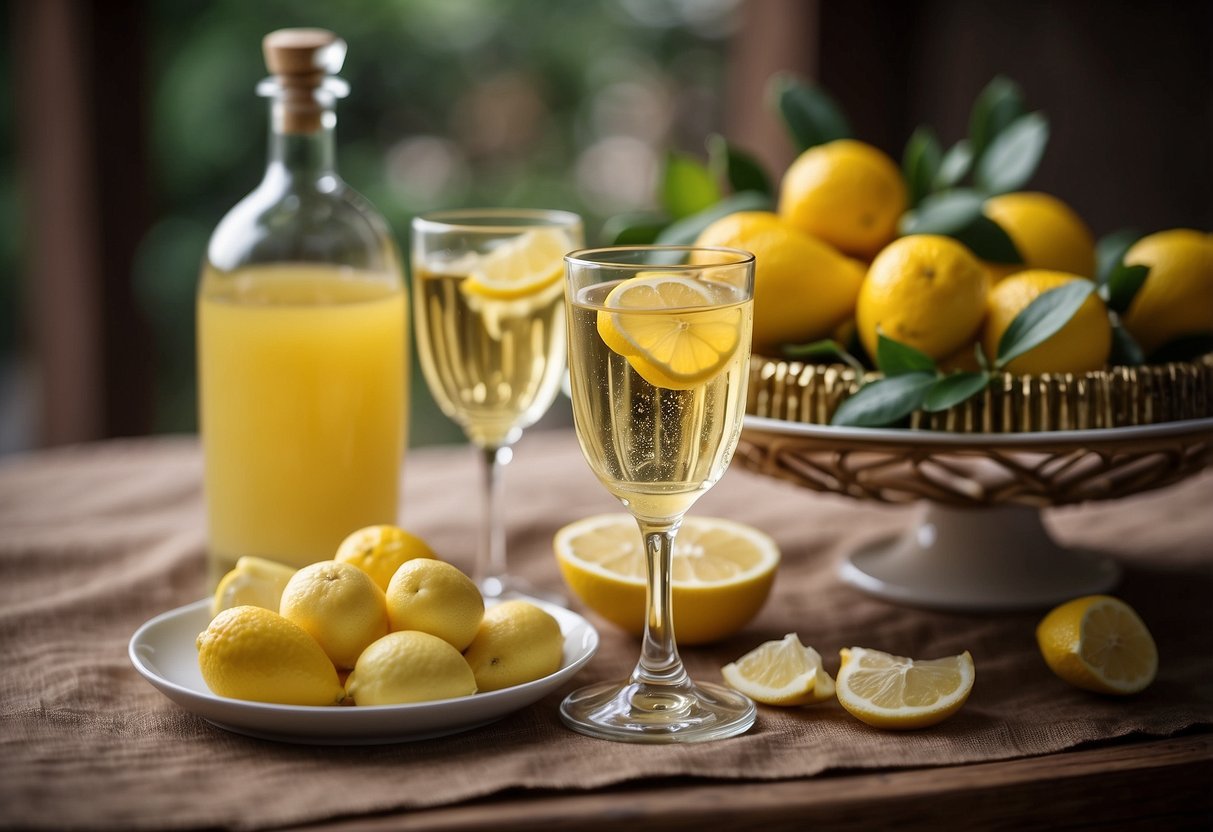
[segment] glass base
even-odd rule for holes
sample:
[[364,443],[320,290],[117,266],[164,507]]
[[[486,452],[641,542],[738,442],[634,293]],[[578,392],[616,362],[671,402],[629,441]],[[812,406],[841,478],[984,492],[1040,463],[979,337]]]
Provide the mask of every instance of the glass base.
[[756,719],[756,705],[742,694],[719,685],[687,682],[677,687],[633,683],[604,682],[574,691],[561,703],[560,716],[567,726],[580,733],[607,740],[640,743],[700,742],[730,737],[746,732]]
[[479,582],[478,586],[483,596],[487,599],[501,600],[522,599],[535,599],[559,606],[568,607],[568,599],[559,593],[541,589],[525,579],[510,575],[499,575],[486,578]]

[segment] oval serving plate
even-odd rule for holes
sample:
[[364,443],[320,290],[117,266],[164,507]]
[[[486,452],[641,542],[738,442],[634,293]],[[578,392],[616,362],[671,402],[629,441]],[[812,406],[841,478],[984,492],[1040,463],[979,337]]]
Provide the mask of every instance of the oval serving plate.
[[257,738],[294,743],[326,745],[362,745],[407,742],[447,735],[486,725],[537,701],[569,680],[594,655],[600,639],[594,627],[582,617],[566,609],[539,601],[532,601],[558,619],[565,640],[562,668],[547,677],[507,689],[445,700],[400,705],[309,707],[253,702],[217,696],[208,689],[199,670],[194,639],[209,625],[209,598],[155,616],[140,627],[129,641],[128,654],[136,670],[168,698],[220,728]]

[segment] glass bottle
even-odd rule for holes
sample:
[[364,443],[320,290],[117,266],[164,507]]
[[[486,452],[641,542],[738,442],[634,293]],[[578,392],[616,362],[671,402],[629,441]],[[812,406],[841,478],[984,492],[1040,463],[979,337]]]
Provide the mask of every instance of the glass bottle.
[[407,305],[398,250],[382,217],[338,176],[334,161],[335,101],[347,93],[347,84],[333,76],[344,60],[346,44],[329,31],[295,28],[270,33],[262,43],[270,75],[257,88],[271,103],[269,162],[262,182],[221,220],[209,243],[199,287],[197,308],[200,420],[204,452],[211,585],[243,555],[255,555],[297,566],[332,557],[343,537],[360,527],[397,521],[399,478],[407,434],[408,375]]

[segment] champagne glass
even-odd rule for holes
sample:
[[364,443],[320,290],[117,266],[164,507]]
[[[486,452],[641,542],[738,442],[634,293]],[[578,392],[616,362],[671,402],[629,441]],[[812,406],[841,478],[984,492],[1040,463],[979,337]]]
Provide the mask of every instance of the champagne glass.
[[753,256],[747,252],[717,248],[638,246],[576,251],[565,257],[571,391],[576,432],[586,460],[602,484],[628,508],[638,522],[646,550],[647,616],[640,659],[627,682],[602,683],[575,691],[562,702],[561,717],[574,730],[600,738],[637,742],[703,741],[741,734],[754,723],[756,708],[747,697],[722,686],[692,682],[679,659],[671,615],[671,558],[675,536],[687,509],[724,474],[735,448],[743,420],[752,322]]
[[540,592],[521,578],[508,574],[501,510],[502,468],[512,459],[512,444],[552,405],[564,374],[566,348],[563,297],[563,255],[582,244],[582,220],[574,213],[546,210],[486,209],[436,212],[415,217],[412,224],[412,278],[418,354],[427,385],[444,413],[459,425],[483,458],[483,522],[473,578],[486,596],[526,595],[561,602],[560,597]]

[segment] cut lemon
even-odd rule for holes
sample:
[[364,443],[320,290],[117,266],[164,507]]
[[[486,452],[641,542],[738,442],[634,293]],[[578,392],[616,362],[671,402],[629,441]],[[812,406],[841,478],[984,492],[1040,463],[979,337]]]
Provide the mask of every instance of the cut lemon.
[[606,309],[598,312],[597,328],[604,342],[616,353],[626,357],[635,371],[653,386],[671,389],[691,389],[714,377],[726,367],[735,355],[743,335],[743,310],[738,304],[741,299],[739,291],[730,285],[695,279],[694,272],[682,273],[641,273],[618,284],[605,298]]
[[558,283],[563,273],[563,256],[573,248],[570,238],[561,230],[554,228],[541,228],[526,232],[499,246],[475,261],[466,280],[461,285],[462,290],[471,295],[499,299],[517,299],[537,293]]
[[[780,557],[778,547],[771,538],[750,526],[717,518],[687,517],[676,538],[672,560],[672,611],[678,642],[685,644],[699,644],[718,640],[741,629],[761,609],[769,593]],[[645,556],[641,536],[634,519],[627,513],[591,516],[560,529],[555,536],[554,547],[559,567],[570,590],[591,610],[634,635],[642,634],[645,621]]]
[[1121,600],[1108,596],[1094,595],[1075,599],[1059,606],[1046,615],[1036,629],[1037,642],[1047,664],[1060,678],[1080,688],[1102,693],[1125,695],[1140,692],[1152,682],[1157,672],[1158,658],[1156,645],[1147,627],[1134,610]]
[[243,556],[238,559],[234,568],[225,574],[220,581],[212,598],[211,611],[212,618],[223,610],[246,605],[259,607],[277,612],[284,588],[297,570],[271,560],[253,556]]
[[971,656],[967,651],[959,655],[931,660],[915,660],[859,647],[840,650],[841,665],[836,682],[836,695],[843,707],[860,720],[875,727],[893,729],[912,729],[936,724],[956,713],[966,701],[974,684],[975,672]]
[[815,649],[802,645],[797,634],[792,633],[779,640],[768,641],[721,669],[722,677],[727,684],[758,702],[769,705],[786,706],[811,704],[834,698],[836,684],[824,669],[821,655]]

